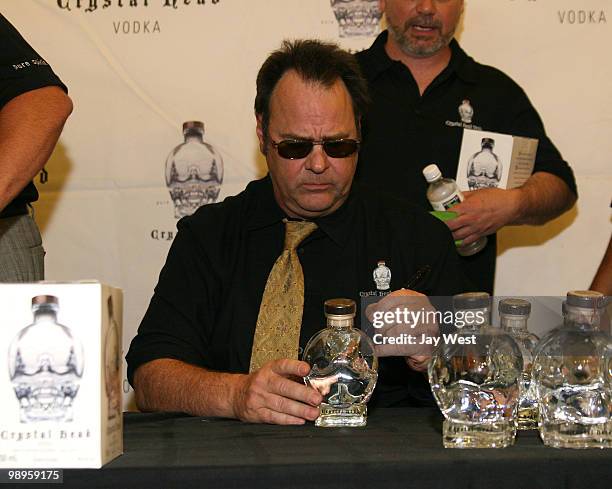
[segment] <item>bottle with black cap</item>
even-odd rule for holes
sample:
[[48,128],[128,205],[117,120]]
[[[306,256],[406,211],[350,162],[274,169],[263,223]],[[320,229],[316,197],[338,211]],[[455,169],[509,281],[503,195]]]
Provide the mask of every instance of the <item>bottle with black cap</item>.
[[498,307],[500,318],[500,326],[518,343],[523,359],[523,371],[520,386],[520,394],[518,410],[518,430],[537,429],[538,417],[538,408],[535,393],[535,388],[531,382],[531,374],[534,351],[540,339],[528,330],[527,322],[531,311],[531,303],[527,300],[515,298],[508,298],[500,300]]
[[612,363],[612,340],[607,332],[601,329],[601,316],[606,305],[606,297],[596,291],[572,291],[567,293],[563,325],[553,330],[542,338],[536,349],[532,370],[532,378],[535,386],[540,415],[540,435],[545,445],[561,448],[612,448],[612,381],[609,373]]
[[376,386],[378,363],[372,340],[363,332],[353,327],[356,313],[356,303],[349,299],[332,299],[325,302],[324,308],[328,326],[316,334],[310,339],[304,351],[303,360],[311,365],[311,371],[304,379],[306,384],[318,390],[323,395],[323,401],[320,407],[320,415],[315,422],[315,426],[328,427],[348,427],[365,426],[367,421],[367,404]]

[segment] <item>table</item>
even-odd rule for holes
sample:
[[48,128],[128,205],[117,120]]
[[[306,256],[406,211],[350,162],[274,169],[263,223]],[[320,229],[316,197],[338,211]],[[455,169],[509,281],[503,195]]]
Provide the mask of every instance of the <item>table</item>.
[[441,437],[442,418],[438,410],[425,408],[392,408],[371,411],[365,428],[317,428],[312,424],[295,427],[248,424],[233,420],[188,417],[187,415],[125,413],[124,443],[126,453],[100,470],[67,470],[64,474],[64,485],[55,488],[202,488],[353,488],[445,488],[528,489],[612,488],[612,450],[566,450],[544,447],[536,431],[520,432],[515,446],[504,449],[443,449]]

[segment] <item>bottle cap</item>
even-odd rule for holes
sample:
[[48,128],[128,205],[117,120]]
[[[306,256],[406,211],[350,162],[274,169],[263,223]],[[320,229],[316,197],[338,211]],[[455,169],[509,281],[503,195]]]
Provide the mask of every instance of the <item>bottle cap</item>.
[[453,306],[455,310],[460,310],[481,309],[490,307],[490,295],[485,292],[467,292],[469,293],[464,293],[453,296]]
[[500,314],[504,314],[525,316],[529,316],[531,309],[531,305],[529,301],[521,299],[513,298],[508,298],[500,301],[498,307]]
[[183,134],[194,131],[195,132],[199,132],[204,133],[204,123],[200,121],[187,121],[183,123]]
[[430,183],[436,180],[442,176],[441,172],[436,164],[431,164],[423,168],[422,172],[426,180]]
[[606,306],[606,297],[601,292],[587,290],[587,291],[568,291],[566,301],[568,307],[578,307],[583,308],[598,309]]
[[58,305],[59,302],[57,297],[56,296],[48,295],[40,295],[32,298],[32,306],[39,306],[45,304],[51,304]]
[[482,138],[481,143],[481,147],[488,146],[492,148],[493,148],[495,144],[495,140],[491,138]]
[[339,298],[337,299],[332,299],[325,301],[324,305],[324,309],[325,315],[355,315],[356,311],[356,304],[353,300],[344,298]]

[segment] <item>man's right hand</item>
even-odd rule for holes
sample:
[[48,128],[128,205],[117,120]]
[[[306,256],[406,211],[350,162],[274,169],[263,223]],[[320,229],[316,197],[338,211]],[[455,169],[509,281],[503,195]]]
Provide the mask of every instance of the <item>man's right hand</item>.
[[293,377],[304,377],[310,370],[309,364],[302,361],[286,359],[267,362],[262,368],[250,374],[242,376],[240,384],[234,394],[233,407],[236,418],[248,422],[293,425],[304,424],[306,420],[313,421],[320,415],[318,407],[322,401],[322,396],[314,389],[294,380]]

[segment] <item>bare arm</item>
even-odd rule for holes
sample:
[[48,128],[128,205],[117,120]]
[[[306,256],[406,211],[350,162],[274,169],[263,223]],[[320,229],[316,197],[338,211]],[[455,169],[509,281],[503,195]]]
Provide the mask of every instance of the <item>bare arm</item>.
[[446,222],[453,234],[455,239],[463,239],[465,244],[473,242],[483,235],[493,234],[502,227],[506,225],[531,224],[543,224],[568,210],[576,202],[576,197],[563,180],[553,174],[542,172],[537,172],[530,177],[521,188],[513,189],[483,189],[464,193],[465,201],[453,207],[453,211],[457,211],[460,217]]
[[598,291],[608,296],[612,296],[612,237],[611,237],[606,251],[594,278],[590,286],[590,290]]
[[211,371],[172,359],[159,359],[141,365],[135,372],[134,383],[137,406],[144,411],[161,411],[182,412],[199,416],[238,418],[244,421],[280,424],[302,424],[307,420],[315,420],[319,413],[317,407],[322,400],[321,395],[313,389],[291,379],[292,376],[302,377],[309,372],[308,364],[294,360],[279,360],[270,362],[252,374],[231,374]]
[[7,103],[0,111],[0,210],[4,209],[34,177],[44,166],[51,154],[60,135],[65,122],[72,111],[72,101],[59,87],[51,86],[30,91],[16,97]]
[[517,216],[508,224],[543,224],[569,210],[576,200],[576,196],[562,179],[552,174],[544,172],[539,172],[534,174],[527,180],[523,186],[516,190],[520,191],[520,198],[518,199],[519,209]]

